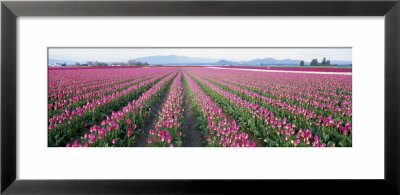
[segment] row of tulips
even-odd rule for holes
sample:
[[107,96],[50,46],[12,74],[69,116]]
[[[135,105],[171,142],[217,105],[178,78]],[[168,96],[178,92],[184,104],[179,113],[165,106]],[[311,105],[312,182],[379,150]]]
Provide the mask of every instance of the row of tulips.
[[235,120],[228,120],[227,115],[223,112],[222,108],[219,107],[217,103],[213,101],[211,97],[207,95],[197,83],[186,73],[184,73],[185,83],[188,87],[190,89],[189,94],[189,98],[193,99],[193,103],[192,106],[195,112],[199,115],[198,120],[198,127],[202,130],[205,137],[206,143],[207,146],[218,147],[252,147],[256,146],[256,142],[249,139],[249,134],[241,131],[239,126]]
[[[262,138],[267,145],[268,146],[315,146],[322,147],[326,145],[318,134],[309,129],[302,130],[296,123],[290,123],[287,118],[278,118],[274,113],[269,111],[268,108],[262,107],[257,104],[248,101],[231,92],[224,90],[216,85],[205,79],[194,76],[197,81],[206,92],[209,95],[215,100],[216,100],[231,114],[239,119],[241,126],[245,127],[256,136]],[[334,145],[334,143],[330,143],[330,147]],[[308,133],[301,133],[306,132]]]
[[93,102],[89,103],[82,107],[77,108],[70,113],[67,108],[64,113],[57,117],[58,121],[54,121],[54,117],[49,120],[49,129],[48,138],[49,146],[65,146],[65,144],[75,136],[80,134],[86,130],[90,126],[96,124],[105,119],[107,115],[111,114],[114,110],[118,110],[127,105],[129,101],[138,97],[144,92],[146,91],[156,83],[167,76],[173,73],[170,71],[153,78],[142,82],[125,90],[116,93],[112,95],[105,96]]
[[196,116],[196,128],[201,129],[205,145],[209,147],[252,147],[256,146],[285,147],[336,147],[352,147],[352,75],[315,74],[248,71],[186,67],[182,69],[167,67],[137,68],[120,67],[122,68],[58,68],[49,69],[48,109],[49,116],[48,146],[87,147],[131,146],[142,133],[144,124],[155,111],[152,107],[160,102],[160,97],[168,91],[166,101],[158,112],[158,121],[145,138],[148,146],[163,147],[172,147],[181,146],[184,136],[183,98],[183,84],[187,90],[188,98],[193,100],[191,106]]
[[112,69],[105,71],[101,69],[94,69],[88,70],[82,69],[60,70],[54,69],[49,69],[48,94],[49,103],[59,100],[65,99],[74,94],[78,94],[94,90],[98,87],[102,87],[125,81],[141,75],[140,73],[144,74],[144,70],[139,71],[132,69],[121,70],[117,69]]
[[299,127],[302,128],[311,128],[321,126],[328,126],[337,128],[338,131],[346,135],[352,132],[351,117],[347,117],[343,116],[335,120],[334,120],[332,115],[325,117],[319,114],[318,118],[315,110],[308,110],[299,106],[291,105],[285,102],[266,97],[257,93],[248,90],[229,83],[219,83],[212,79],[209,79],[210,81],[224,89],[234,93],[242,98],[254,103],[256,103],[264,107],[268,108],[271,112],[275,113],[279,117],[283,117],[294,118],[300,120],[306,121],[311,124],[302,123],[306,125]]
[[176,77],[176,70],[172,73],[165,77],[154,85],[148,90],[143,93],[139,98],[134,100],[120,110],[112,112],[111,116],[107,116],[99,125],[93,125],[90,129],[90,133],[85,133],[81,139],[81,144],[77,139],[71,144],[66,146],[78,147],[82,146],[87,147],[108,147],[112,146],[123,147],[130,147],[134,141],[138,131],[138,129],[142,128],[146,121],[150,116],[151,106],[155,105],[159,101],[161,96],[168,87],[174,77]]
[[159,118],[157,123],[154,129],[149,129],[149,136],[147,140],[148,146],[157,147],[178,147],[182,146],[182,128],[181,124],[183,123],[183,99],[182,76],[182,72],[180,71],[177,76],[174,80],[172,84],[166,101],[159,113]]
[[[300,106],[306,109],[317,111],[317,115],[340,117],[344,118],[352,115],[351,104],[351,75],[314,75],[298,74],[292,73],[288,75],[287,73],[265,73],[261,75],[259,73],[243,74],[242,72],[233,70],[213,71],[202,71],[199,73],[218,79],[223,82],[227,82],[260,94],[265,96],[288,104],[294,106]],[[276,79],[271,81],[271,77]]]
[[[271,93],[262,90],[262,88],[258,87],[253,84],[247,84],[222,80],[218,78],[212,77],[207,77],[214,82],[229,86],[234,89],[243,93],[262,100],[266,102],[272,102],[278,106],[286,109],[293,110],[296,112],[306,114],[313,119],[317,115],[324,117],[332,116],[339,119],[344,120],[351,119],[351,106],[348,101],[344,100],[340,108],[338,104],[339,102],[338,99],[334,107],[335,102],[326,100],[316,100],[311,97],[306,98],[299,96],[294,95],[282,97],[283,92],[276,92],[282,94],[279,96],[271,95]],[[330,97],[327,98],[330,99]],[[329,104],[326,103],[329,102]]]
[[67,108],[71,112],[76,108],[84,105],[88,102],[91,102],[104,96],[106,96],[116,92],[119,92],[125,90],[130,87],[140,83],[151,78],[155,77],[155,75],[147,75],[144,77],[138,77],[127,82],[117,83],[108,86],[104,88],[98,88],[85,93],[82,93],[70,96],[71,97],[61,100],[59,100],[49,104],[49,119],[55,115],[59,115],[63,113]]
[[60,115],[53,115],[49,120],[49,128],[50,130],[67,121],[69,123],[70,120],[75,119],[73,118],[77,116],[81,116],[87,111],[91,110],[95,111],[97,107],[104,105],[107,105],[108,103],[118,99],[123,96],[131,93],[142,87],[147,85],[150,83],[152,83],[158,79],[166,75],[159,75],[158,77],[154,77],[150,79],[146,80],[143,81],[135,85],[131,86],[124,90],[120,91],[116,91],[113,93],[102,97],[97,99],[93,99],[92,101],[88,102],[84,105],[75,108],[75,109],[71,111],[68,109],[66,107]]
[[[97,78],[96,76],[96,80],[91,80],[84,83],[72,84],[75,80],[66,80],[72,83],[71,84],[63,87],[64,86],[54,86],[54,88],[48,90],[48,99],[49,103],[53,103],[59,101],[69,98],[74,95],[78,95],[97,90],[103,88],[107,87],[112,86],[116,83],[120,83],[127,82],[136,78],[136,75],[122,75],[121,77],[113,78]],[[62,83],[65,84],[65,82]]]

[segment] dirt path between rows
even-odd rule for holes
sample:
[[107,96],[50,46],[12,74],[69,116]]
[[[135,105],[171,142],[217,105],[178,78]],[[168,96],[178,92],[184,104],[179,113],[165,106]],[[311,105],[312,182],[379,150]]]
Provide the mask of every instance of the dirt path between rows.
[[[249,135],[249,140],[251,141],[255,141],[256,143],[256,147],[266,147],[266,143],[261,139],[260,139],[251,132],[245,127],[241,127],[240,129]],[[219,102],[212,98],[213,101],[216,102],[219,107],[222,108],[224,113],[226,114],[226,117],[229,120],[227,121],[231,121],[235,120],[236,124],[237,123],[238,125],[240,120],[236,118],[236,117],[229,114],[228,115],[225,108],[224,110],[224,106]],[[205,93],[209,96],[209,93],[205,92],[203,87],[201,87]],[[198,82],[199,86],[201,85]],[[205,77],[204,79],[206,79]]]
[[147,145],[147,139],[149,134],[149,130],[153,128],[153,130],[158,121],[159,115],[158,116],[158,111],[161,110],[162,107],[165,103],[168,97],[169,91],[171,90],[169,90],[173,81],[171,81],[171,83],[169,83],[167,88],[161,96],[159,102],[151,107],[152,114],[150,118],[146,120],[145,124],[141,129],[143,130],[143,134],[140,135],[136,137],[135,141],[132,145],[132,147],[146,147]]
[[199,130],[195,128],[196,120],[196,119],[193,112],[194,112],[191,106],[193,100],[189,98],[188,95],[189,90],[187,86],[183,83],[184,96],[184,109],[183,116],[184,114],[184,119],[183,126],[184,124],[185,137],[182,143],[183,148],[184,147],[204,147],[205,145],[203,141],[202,134]]
[[[79,144],[82,144],[82,138],[86,133],[89,134],[90,134],[90,129],[85,129],[83,132],[77,135],[72,139],[74,140],[70,140],[66,143],[71,145],[76,141],[78,141]],[[148,90],[153,86],[159,82],[159,81],[155,83],[146,90],[144,91],[136,97],[130,99],[125,103],[117,109],[115,111],[121,110],[123,108],[128,105],[128,103],[133,101],[134,99],[138,99],[144,92]],[[100,125],[101,122],[99,122],[95,124],[90,125],[92,126],[96,125]],[[109,113],[106,115],[111,117],[112,113]],[[62,145],[61,147],[63,147]]]

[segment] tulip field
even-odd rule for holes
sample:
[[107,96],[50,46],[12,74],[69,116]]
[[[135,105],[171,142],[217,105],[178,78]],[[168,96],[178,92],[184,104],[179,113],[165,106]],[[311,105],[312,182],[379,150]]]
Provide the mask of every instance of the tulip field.
[[352,147],[352,75],[350,69],[337,70],[304,68],[280,69],[252,69],[228,67],[159,67],[62,67],[48,68],[48,147],[181,147],[196,139],[201,140],[193,146],[200,147]]

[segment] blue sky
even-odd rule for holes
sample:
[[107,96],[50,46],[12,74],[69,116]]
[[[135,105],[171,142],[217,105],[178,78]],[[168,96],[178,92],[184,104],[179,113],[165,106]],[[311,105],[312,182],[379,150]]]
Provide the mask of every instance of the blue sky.
[[223,59],[237,61],[245,61],[260,58],[274,58],[279,60],[288,58],[292,59],[310,61],[315,58],[322,60],[323,57],[333,60],[339,60],[352,61],[352,48],[200,48],[202,49],[196,48],[49,48],[49,59],[80,61],[84,61],[93,60],[110,62],[115,61],[125,61],[132,59],[149,56],[170,55],[219,59]]

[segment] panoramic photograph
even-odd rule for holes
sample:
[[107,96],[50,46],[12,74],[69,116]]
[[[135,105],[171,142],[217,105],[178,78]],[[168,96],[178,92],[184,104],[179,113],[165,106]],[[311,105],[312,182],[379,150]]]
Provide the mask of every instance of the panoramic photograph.
[[352,147],[352,48],[240,48],[235,47],[219,48],[153,48],[149,47],[137,48],[68,48],[49,47],[48,55],[48,147]]

